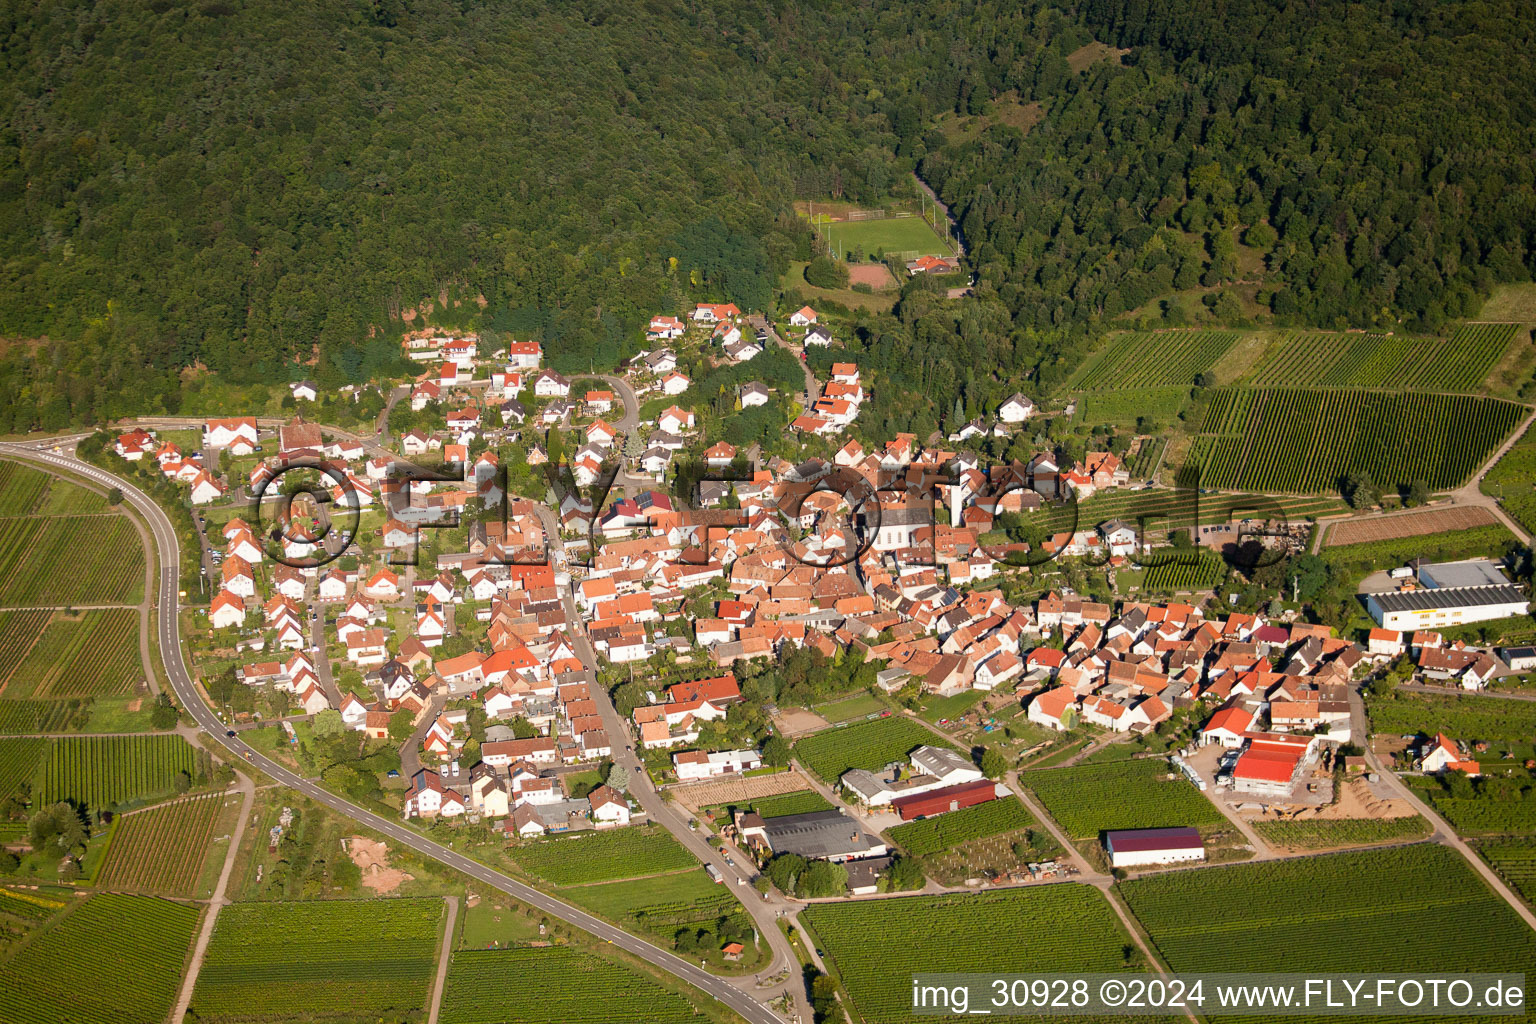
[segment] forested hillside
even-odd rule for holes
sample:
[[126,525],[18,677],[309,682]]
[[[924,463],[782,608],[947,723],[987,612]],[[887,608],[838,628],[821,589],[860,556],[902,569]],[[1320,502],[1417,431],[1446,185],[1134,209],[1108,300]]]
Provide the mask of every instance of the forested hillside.
[[[915,166],[957,212],[981,281],[975,297],[957,301],[912,284],[892,315],[868,319],[852,345],[890,381],[862,429],[927,428],[1020,386],[1044,392],[1070,372],[1095,331],[1173,291],[1220,293],[1242,278],[1256,309],[1283,322],[1436,328],[1471,311],[1492,282],[1529,278],[1536,230],[1533,9],[1523,2],[1089,0],[1074,14],[1039,3],[867,0],[682,2],[371,0],[312,5],[260,0],[7,3],[0,33],[0,428],[48,427],[176,405],[188,365],[237,381],[311,375],[330,383],[363,379],[394,364],[402,313],[543,340],[560,368],[606,367],[638,344],[643,318],[698,297],[766,307],[780,272],[813,244],[789,206],[794,198],[846,198],[869,204],[909,191]],[[1093,42],[1129,48],[1122,58],[1080,59]],[[945,131],[955,116],[982,118],[976,132]]]

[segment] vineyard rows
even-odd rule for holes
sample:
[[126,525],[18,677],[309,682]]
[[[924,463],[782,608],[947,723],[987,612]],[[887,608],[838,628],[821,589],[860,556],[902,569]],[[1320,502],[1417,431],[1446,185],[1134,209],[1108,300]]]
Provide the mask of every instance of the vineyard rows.
[[8,681],[42,632],[51,614],[47,610],[0,611],[0,694],[6,694]]
[[917,858],[939,853],[965,842],[1036,826],[1035,819],[1015,797],[1011,796],[928,818],[899,825],[889,830],[889,837]]
[[34,511],[50,479],[47,473],[11,461],[0,461],[0,516],[24,516]]
[[[853,1002],[854,1020],[883,1024],[933,1020],[912,1014],[911,976],[918,972],[977,972],[1000,973],[1142,970],[1126,963],[1123,951],[1132,943],[1103,894],[1090,886],[1055,885],[1032,888],[949,895],[929,895],[840,903],[815,903],[801,911],[801,919],[815,935]],[[899,969],[893,969],[893,950],[899,950]]]
[[1311,492],[1334,489],[1350,473],[1368,473],[1375,482],[1390,487],[1423,480],[1433,489],[1453,488],[1465,480],[1525,415],[1525,408],[1513,403],[1467,396],[1349,390],[1224,389],[1216,393],[1207,411],[1200,437],[1186,463],[1199,468],[1202,487]]
[[1479,851],[1488,862],[1528,903],[1536,905],[1536,837],[1482,842],[1478,844]]
[[1536,835],[1536,795],[1520,799],[1499,799],[1487,796],[1456,798],[1433,794],[1434,808],[1462,835]]
[[452,958],[440,1013],[441,1024],[539,1024],[554,1021],[570,1024],[688,1024],[700,1019],[689,1000],[632,968],[564,947],[459,951]]
[[1529,743],[1536,734],[1536,702],[1519,701],[1473,695],[1449,696],[1418,694],[1399,694],[1391,697],[1370,699],[1367,708],[1373,732],[1392,734],[1422,734],[1432,736],[1441,731],[1463,743],[1481,740],[1493,742]]
[[1254,386],[1287,386],[1358,387],[1429,391],[1476,391],[1503,356],[1520,327],[1511,323],[1470,323],[1462,326],[1449,341],[1436,338],[1363,334],[1292,333],[1273,348],[1246,378]]
[[1171,552],[1166,549],[1157,553],[1167,561],[1148,567],[1143,584],[1143,590],[1170,593],[1197,590],[1209,590],[1223,578],[1226,572],[1226,564],[1220,555],[1208,549],[1193,549],[1187,552]]
[[1180,386],[1191,386],[1196,375],[1209,369],[1227,353],[1239,336],[1234,332],[1194,330],[1184,331],[1133,332],[1116,338],[1091,361],[1074,387],[1083,391]]
[[0,699],[0,733],[37,733],[52,732],[63,733],[81,730],[89,719],[91,700],[18,700]]
[[621,829],[583,832],[532,842],[518,847],[512,855],[524,869],[556,885],[565,885],[613,880],[697,867],[697,861],[664,829],[652,825]]
[[191,1009],[200,1021],[261,1021],[337,1017],[348,1019],[413,1019],[424,1007],[434,973],[443,904],[437,899],[390,899],[366,901],[323,901],[300,903],[235,903],[222,910],[193,994]]
[[921,745],[949,746],[920,725],[905,718],[893,716],[839,728],[825,730],[800,740],[794,748],[797,758],[825,781],[834,782],[849,769],[858,768],[875,771],[894,761],[905,761],[912,750]]
[[40,934],[11,959],[0,976],[0,1019],[12,1024],[119,1024],[158,1024],[168,1017],[180,981],[182,965],[200,912],[197,907],[144,897],[100,893],[83,902],[56,925]]
[[1188,386],[1173,388],[1155,388],[1094,392],[1083,395],[1077,399],[1078,409],[1074,417],[1075,422],[1089,426],[1110,425],[1133,427],[1141,420],[1170,424],[1190,399],[1190,390]]
[[118,821],[106,863],[97,880],[100,889],[170,896],[198,896],[196,890],[222,804],[219,794],[186,799],[123,816]]
[[[1526,971],[1536,959],[1536,935],[1486,886],[1455,851],[1433,843],[1409,846],[1156,874],[1120,883],[1120,891],[1174,971],[1282,971],[1402,973],[1417,971]],[[1421,941],[1426,920],[1455,942]]]
[[40,761],[44,758],[49,741],[45,739],[27,738],[0,738],[0,802],[13,794],[25,783],[30,783],[36,774]]
[[195,773],[195,751],[181,736],[136,736],[68,737],[46,741],[52,747],[34,782],[34,801],[42,804],[71,800],[93,811],[110,808],[118,804],[171,792],[178,772]]
[[1385,819],[1315,819],[1276,821],[1258,821],[1253,823],[1255,829],[1265,841],[1276,847],[1292,849],[1320,849],[1425,838],[1430,832],[1429,823],[1418,815]]
[[134,609],[89,609],[73,620],[57,613],[15,672],[5,692],[16,697],[78,697],[128,694],[143,676],[139,656],[139,613]]
[[1050,814],[1073,839],[1095,838],[1103,830],[1221,824],[1226,820],[1192,784],[1161,759],[1138,759],[1027,772],[1019,778],[1039,796]]
[[712,922],[722,916],[741,911],[741,906],[725,887],[712,883],[701,867],[691,871],[629,880],[567,887],[560,891],[560,897],[623,926],[633,923],[638,929],[651,931],[670,941],[679,925]]
[[750,805],[763,819],[824,810],[833,806],[815,790],[805,790],[756,799]]
[[144,562],[142,543],[132,523],[123,515],[87,516],[0,519],[0,606],[64,605],[74,603],[105,603],[137,601],[143,590]]

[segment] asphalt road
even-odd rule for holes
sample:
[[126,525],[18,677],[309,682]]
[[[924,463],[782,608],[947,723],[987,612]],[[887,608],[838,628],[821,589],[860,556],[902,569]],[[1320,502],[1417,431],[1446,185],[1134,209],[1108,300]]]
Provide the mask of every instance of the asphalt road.
[[230,732],[203,701],[185,667],[178,628],[179,596],[178,592],[179,550],[174,528],[162,509],[130,483],[72,457],[24,444],[7,443],[0,447],[8,453],[64,469],[109,487],[116,487],[149,524],[159,551],[159,594],[157,600],[159,641],[166,672],[180,702],[198,726],[234,755],[266,773],[271,779],[418,852],[631,953],[681,979],[728,1006],[754,1024],[781,1024],[780,1017],[723,978],[717,977],[688,962],[579,909],[468,858],[401,825],[332,794],[273,761]]

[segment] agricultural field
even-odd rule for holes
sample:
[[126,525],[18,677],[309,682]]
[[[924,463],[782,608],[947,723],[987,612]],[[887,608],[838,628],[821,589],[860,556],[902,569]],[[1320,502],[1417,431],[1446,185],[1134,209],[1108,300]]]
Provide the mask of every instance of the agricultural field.
[[850,768],[877,770],[894,761],[905,760],[912,750],[921,745],[949,746],[922,726],[904,717],[893,716],[817,733],[798,741],[794,748],[796,758],[825,781],[833,783]]
[[1484,841],[1476,844],[1478,852],[1519,895],[1529,904],[1536,905],[1536,837],[1527,836],[1522,838]]
[[[992,972],[1113,971],[1146,969],[1134,954],[1135,947],[1103,894],[1087,885],[1053,885],[953,895],[927,895],[852,902],[811,904],[799,918],[812,931],[849,998],[854,1021],[881,1024],[928,1020],[912,1015],[911,975],[926,972]],[[893,969],[892,949],[900,949],[900,969]]]
[[8,954],[12,946],[41,927],[53,917],[68,906],[65,898],[46,895],[33,891],[0,887],[0,961]]
[[[45,625],[20,663],[0,661],[0,666],[15,665],[0,691],[7,699],[60,698],[125,695],[144,677],[139,654],[139,612],[133,608],[88,610],[77,613],[54,612],[50,620],[44,612]],[[37,612],[0,613],[4,617],[25,617],[29,624]],[[4,644],[10,621],[0,626],[0,644]]]
[[118,819],[106,862],[96,880],[97,887],[109,891],[125,891],[156,895],[189,897],[200,896],[197,888],[223,802],[223,796],[216,794],[189,798],[125,815]]
[[[1090,426],[1111,425],[1131,428],[1139,423],[1172,425],[1179,413],[1190,400],[1190,387],[1183,386],[1170,388],[1152,388],[1091,392],[1078,397],[1074,423]],[[1133,468],[1132,479],[1142,478]]]
[[767,818],[825,810],[833,805],[814,790],[805,790],[752,800],[749,806],[761,816]]
[[568,1024],[680,1024],[700,1020],[691,1001],[635,969],[566,947],[459,951],[452,956],[440,1013],[441,1024],[507,1024],[558,1021]]
[[895,826],[888,831],[889,837],[914,857],[923,857],[942,852],[962,843],[1034,826],[1038,823],[1017,798],[1010,796],[936,816]]
[[40,470],[12,461],[0,461],[0,516],[25,516],[35,511],[46,491],[50,476]]
[[142,543],[132,523],[123,515],[99,516],[79,515],[42,518],[0,518],[0,606],[22,606],[121,603],[137,602],[142,595],[145,568]]
[[1368,473],[1377,484],[1391,488],[1422,479],[1432,490],[1459,486],[1526,415],[1525,407],[1508,402],[1469,396],[1390,391],[1228,388],[1215,393],[1185,465],[1199,467],[1201,484],[1207,488],[1305,492],[1330,491],[1349,473]]
[[1048,505],[1032,516],[1041,516],[1041,528],[1056,532],[1074,530],[1117,518],[1133,524],[1144,518],[1148,534],[1247,518],[1282,518],[1295,523],[1311,516],[1326,516],[1349,512],[1341,498],[1329,496],[1275,496],[1255,494],[1201,494],[1195,489],[1158,488],[1135,492],[1096,494],[1085,501],[1059,506]]
[[835,251],[842,253],[859,253],[870,256],[883,252],[889,254],[905,253],[908,259],[923,255],[949,256],[950,252],[942,239],[922,217],[914,215],[868,220],[831,222],[817,218],[817,230]]
[[850,721],[891,710],[892,705],[869,693],[860,693],[817,706],[811,710],[832,723]]
[[1483,478],[1480,487],[1483,493],[1497,498],[1502,508],[1528,531],[1536,531],[1536,431],[1527,430]]
[[25,784],[30,784],[35,777],[39,766],[48,753],[49,740],[36,738],[0,738],[0,802],[18,791]]
[[1172,552],[1168,549],[1159,550],[1158,555],[1165,560],[1147,568],[1143,584],[1144,590],[1168,593],[1208,590],[1216,586],[1226,575],[1227,566],[1221,555],[1205,547],[1182,552]]
[[1132,332],[1113,339],[1089,360],[1070,386],[1073,390],[1089,392],[1107,390],[1157,388],[1192,385],[1197,374],[1207,371],[1227,353],[1240,337],[1236,332],[1198,330],[1170,330],[1151,332]]
[[1132,481],[1149,480],[1167,446],[1167,437],[1142,437],[1133,455],[1127,454],[1126,467]]
[[1469,323],[1458,329],[1451,339],[1373,334],[1334,334],[1306,332],[1293,333],[1271,348],[1244,380],[1256,386],[1293,386],[1354,387],[1433,391],[1477,391],[1501,359],[1520,328],[1515,323]]
[[1421,817],[1412,815],[1395,818],[1339,819],[1315,819],[1251,822],[1255,830],[1271,847],[1294,850],[1311,850],[1417,840],[1427,837],[1431,831],[1429,823]]
[[1501,557],[1515,539],[1501,524],[1429,535],[1411,536],[1373,542],[1323,547],[1320,553],[1336,577],[1359,580],[1374,571],[1403,566],[1411,559],[1421,557],[1431,561],[1443,561],[1479,557]]
[[582,832],[522,844],[512,851],[512,856],[522,868],[556,885],[569,885],[629,878],[697,867],[698,863],[666,830],[658,826],[637,826],[629,828]]
[[69,737],[46,741],[51,747],[38,770],[34,787],[34,802],[44,804],[65,800],[75,801],[93,811],[172,792],[178,771],[193,776],[196,770],[195,751],[183,738],[173,735]]
[[1451,797],[1432,790],[1429,798],[1435,810],[1451,824],[1459,834],[1469,836],[1536,835],[1536,794],[1520,799],[1503,799],[1485,795],[1470,797]]
[[100,894],[91,897],[19,951],[0,974],[0,1018],[13,1024],[132,1024],[159,1024],[169,1015],[200,910],[193,906],[140,896]]
[[35,733],[64,733],[82,730],[90,720],[92,700],[22,700],[0,699],[0,734]]
[[439,899],[387,899],[360,901],[320,901],[300,903],[235,903],[222,909],[192,999],[191,1010],[199,1021],[265,1021],[289,1019],[345,1021],[414,1019],[426,1005],[436,967],[436,951],[445,906]]
[[725,886],[713,883],[701,868],[673,874],[589,885],[571,886],[558,891],[559,897],[626,927],[635,927],[671,939],[680,926],[714,922],[719,917],[741,911],[740,904]]
[[1073,839],[1094,839],[1104,830],[1159,827],[1221,825],[1226,820],[1200,791],[1159,757],[1033,771],[1020,776],[1020,782],[1035,791],[1049,813]]
[[1439,508],[1430,508],[1384,518],[1349,520],[1332,524],[1327,531],[1324,541],[1325,547],[1370,543],[1499,525],[1499,521],[1488,509],[1481,506],[1448,506]]
[[1536,703],[1473,695],[1447,696],[1401,692],[1385,697],[1371,697],[1366,705],[1373,732],[1392,734],[1423,734],[1431,737],[1440,731],[1461,742],[1488,741],[1496,747],[1500,744],[1528,744],[1536,733]]
[[[1307,858],[1162,873],[1119,883],[1123,896],[1173,971],[1456,972],[1522,972],[1536,961],[1536,936],[1454,851],[1432,843],[1379,850],[1346,852]],[[1417,941],[1427,920],[1458,939],[1447,943]]]

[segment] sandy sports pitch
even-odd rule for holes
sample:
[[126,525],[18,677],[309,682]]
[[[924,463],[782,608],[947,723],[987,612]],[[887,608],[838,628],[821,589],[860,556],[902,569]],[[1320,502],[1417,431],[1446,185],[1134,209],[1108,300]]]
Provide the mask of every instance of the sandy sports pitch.
[[1418,536],[1498,524],[1497,518],[1487,509],[1480,506],[1453,506],[1359,520],[1337,522],[1328,530],[1325,546],[1330,547],[1395,539],[1408,536]]
[[883,264],[878,263],[860,264],[849,263],[848,268],[850,285],[864,284],[877,291],[884,290],[893,287],[896,283],[888,268]]

